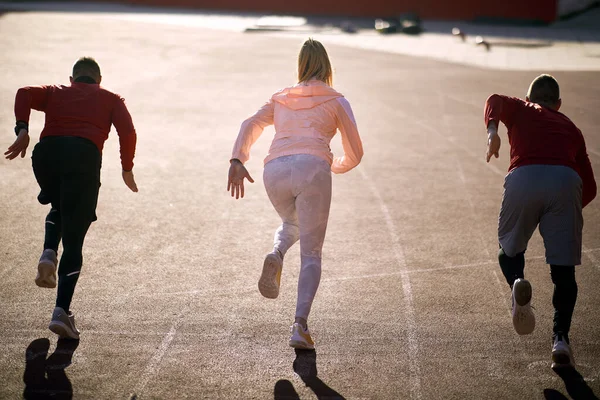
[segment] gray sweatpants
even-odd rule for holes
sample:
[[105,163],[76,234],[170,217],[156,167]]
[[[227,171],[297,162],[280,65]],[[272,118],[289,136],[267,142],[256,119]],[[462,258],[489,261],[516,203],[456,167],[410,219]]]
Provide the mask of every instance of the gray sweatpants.
[[328,162],[316,156],[303,154],[279,157],[265,164],[263,179],[268,196],[282,220],[282,224],[276,231],[274,237],[274,248],[285,254],[294,243],[300,239],[301,267],[299,278],[296,317],[307,319],[320,282],[321,272],[321,253],[325,236],[330,208],[332,188],[331,168]]
[[582,231],[583,226],[582,207],[582,182],[578,174],[570,167],[553,165],[528,165],[512,170],[505,178],[504,191],[499,218],[498,235],[500,244],[504,250],[505,254],[511,257],[526,250],[528,242],[538,225],[545,246],[546,263],[556,265],[581,265]]

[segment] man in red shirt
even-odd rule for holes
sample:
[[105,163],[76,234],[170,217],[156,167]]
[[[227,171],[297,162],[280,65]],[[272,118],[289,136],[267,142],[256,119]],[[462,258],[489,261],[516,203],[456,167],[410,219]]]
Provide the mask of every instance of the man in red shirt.
[[526,100],[494,94],[487,99],[485,106],[485,124],[488,132],[487,159],[488,163],[493,154],[497,158],[501,141],[496,131],[500,120],[507,126],[510,146],[510,162],[509,173],[505,178],[504,191],[499,218],[499,263],[505,277],[512,290],[512,306],[513,324],[517,333],[522,335],[531,333],[535,326],[535,318],[530,305],[532,294],[531,284],[524,278],[525,253],[528,242],[538,225],[546,251],[546,262],[550,264],[552,280],[554,284],[553,305],[555,310],[553,332],[552,368],[572,367],[574,363],[568,335],[577,295],[577,286],[575,278],[575,265],[581,264],[582,233],[583,221],[582,210],[596,195],[596,184],[582,133],[567,117],[558,111],[561,105],[559,85],[551,75],[542,75],[532,80]]
[[17,139],[4,154],[9,161],[19,156],[24,157],[29,143],[29,120],[31,109],[45,112],[45,124],[32,155],[33,170],[41,190],[38,199],[41,204],[51,204],[51,209],[46,218],[44,249],[38,264],[38,274],[35,281],[39,287],[56,288],[57,254],[61,238],[63,243],[63,252],[58,269],[58,285],[56,305],[48,328],[63,338],[78,339],[79,335],[70,306],[82,264],[82,248],[88,228],[96,218],[95,212],[100,184],[101,153],[112,124],[116,127],[119,136],[123,181],[134,192],[138,191],[132,170],[136,143],[136,134],[131,117],[122,98],[100,86],[101,79],[100,68],[93,58],[83,57],[74,64],[70,86],[31,86],[20,88],[16,94],[15,109]]

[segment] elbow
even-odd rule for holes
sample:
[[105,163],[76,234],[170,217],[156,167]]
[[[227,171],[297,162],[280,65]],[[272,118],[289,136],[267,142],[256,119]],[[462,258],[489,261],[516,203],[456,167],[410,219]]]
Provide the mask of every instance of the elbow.
[[583,194],[582,199],[582,208],[584,208],[593,200],[594,200],[597,194],[597,187],[594,181],[592,186],[591,184],[590,187],[586,187]]
[[502,99],[500,95],[496,94],[491,94],[487,99],[485,103],[484,110],[484,121],[486,128],[488,127],[491,122],[495,122],[496,128],[498,127],[499,116],[502,109]]
[[361,142],[358,148],[354,149],[353,154],[349,157],[353,168],[356,166],[361,162],[364,155],[364,151]]
[[597,187],[594,181],[594,185],[590,188],[589,200],[588,203],[592,201],[597,195]]
[[344,172],[346,172],[358,166],[362,160],[363,152],[362,154],[362,151],[351,157],[345,157],[345,163],[344,163],[346,167]]
[[22,87],[18,89],[16,95],[18,97],[26,95],[29,93],[29,87]]
[[486,106],[497,105],[497,104],[502,102],[502,99],[500,95],[498,94],[491,94],[486,100],[485,104]]
[[30,92],[29,87],[22,87],[17,90],[15,98],[15,103],[18,104],[30,104],[31,102],[31,96]]

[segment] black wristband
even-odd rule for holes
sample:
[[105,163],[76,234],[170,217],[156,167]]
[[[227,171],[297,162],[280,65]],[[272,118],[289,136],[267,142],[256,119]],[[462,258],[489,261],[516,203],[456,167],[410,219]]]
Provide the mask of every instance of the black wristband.
[[17,121],[14,130],[16,135],[18,136],[20,131],[23,129],[27,130],[28,132],[28,123],[24,121]]

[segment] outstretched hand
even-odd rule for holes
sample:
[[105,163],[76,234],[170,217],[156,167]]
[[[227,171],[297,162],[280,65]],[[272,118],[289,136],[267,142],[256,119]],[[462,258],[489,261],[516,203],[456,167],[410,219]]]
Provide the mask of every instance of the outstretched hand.
[[236,199],[244,197],[244,178],[248,179],[249,183],[254,183],[254,181],[243,164],[238,160],[232,160],[229,169],[227,191],[231,191],[231,196],[236,198]]
[[497,133],[496,133],[488,135],[487,153],[486,156],[486,161],[489,162],[493,154],[497,159],[499,156],[499,151],[501,143],[501,140]]
[[497,126],[495,122],[491,121],[488,126],[487,131],[488,135],[487,148],[486,158],[486,162],[490,163],[489,162],[492,156],[499,157],[499,151],[501,144],[501,140],[497,132]]
[[26,151],[30,141],[29,135],[27,129],[21,129],[15,141],[7,150],[4,154],[8,160],[12,160],[20,154],[22,159],[25,157]]
[[122,177],[124,182],[129,189],[134,192],[138,192],[137,184],[136,184],[134,176],[133,171],[122,171]]

